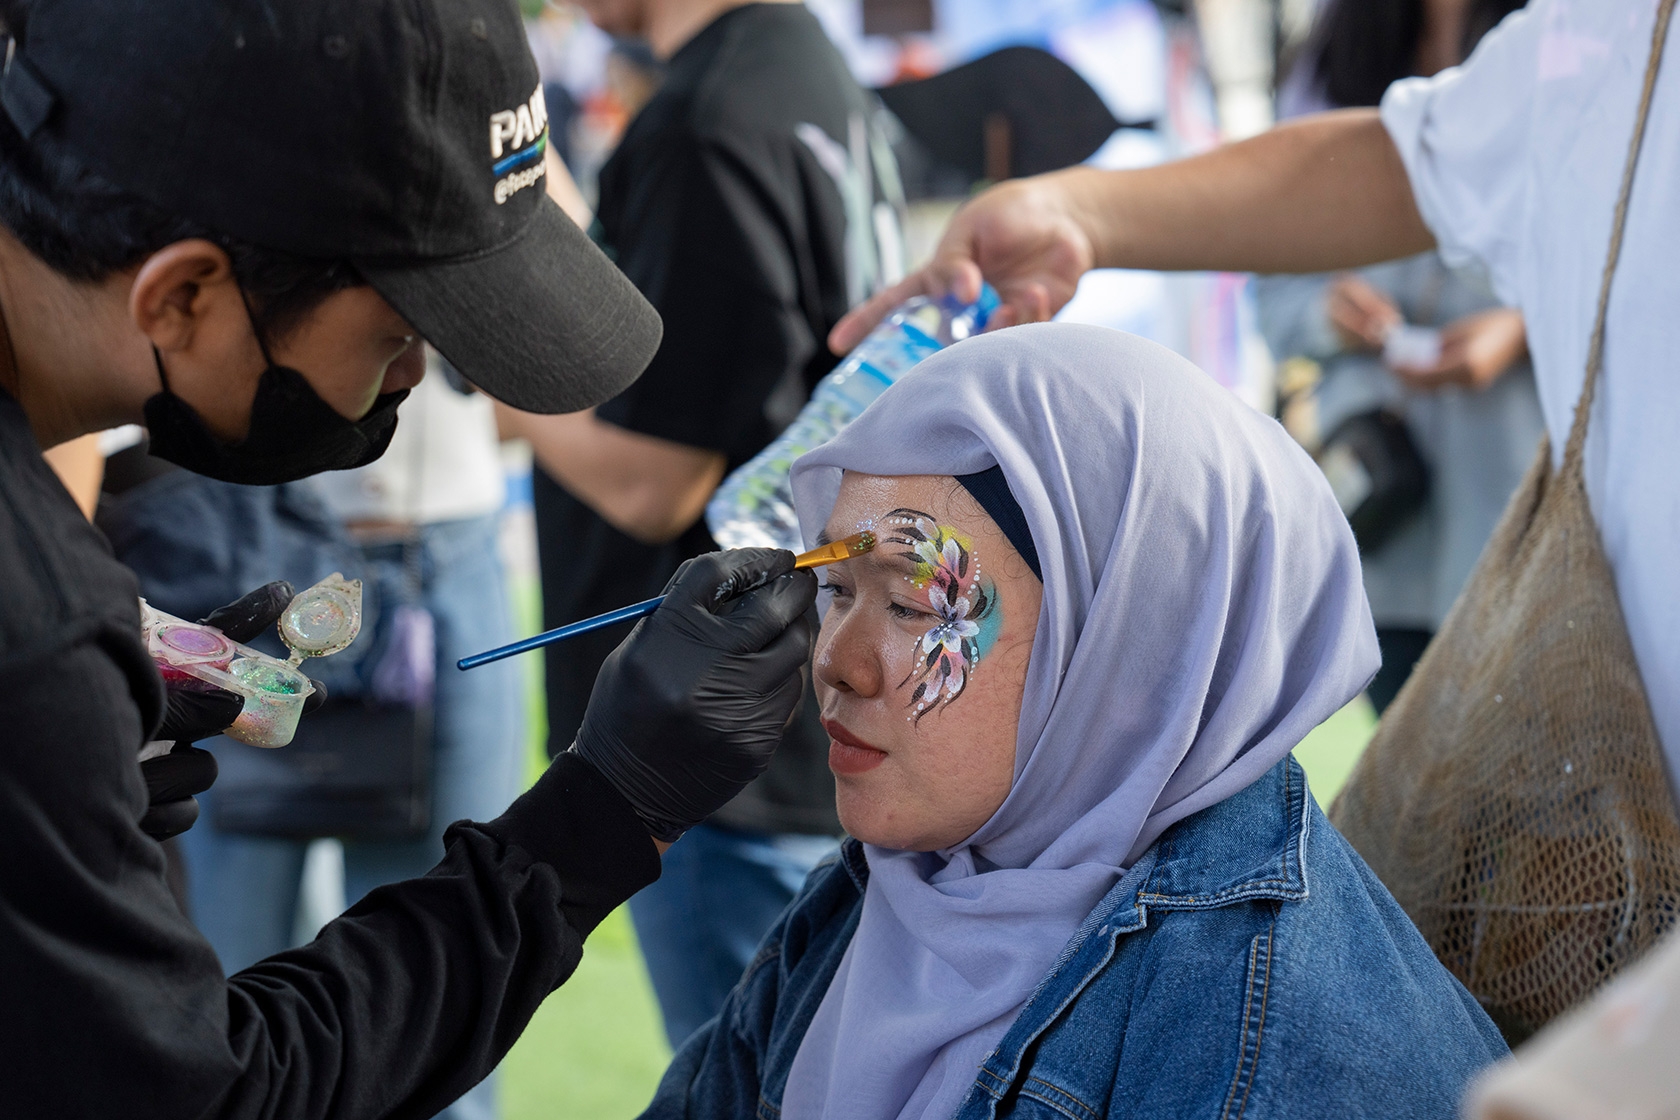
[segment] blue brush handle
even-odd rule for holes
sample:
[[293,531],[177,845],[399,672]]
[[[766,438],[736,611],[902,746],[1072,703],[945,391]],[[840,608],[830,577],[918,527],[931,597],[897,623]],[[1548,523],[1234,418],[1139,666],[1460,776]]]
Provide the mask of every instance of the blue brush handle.
[[657,597],[559,627],[519,641],[461,659],[457,663],[459,670],[467,670],[531,650],[538,649],[573,636],[593,631],[622,622],[638,619],[653,613],[666,598],[662,595]]

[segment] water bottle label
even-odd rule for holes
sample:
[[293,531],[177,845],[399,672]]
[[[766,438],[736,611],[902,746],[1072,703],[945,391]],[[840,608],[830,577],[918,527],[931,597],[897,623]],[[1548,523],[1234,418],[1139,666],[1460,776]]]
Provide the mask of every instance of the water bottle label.
[[942,348],[942,343],[907,320],[899,324],[899,327],[909,339],[928,353],[935,352]]
[[860,372],[864,372],[877,379],[885,386],[889,386],[894,382],[894,377],[884,372],[868,361],[863,361],[856,367]]

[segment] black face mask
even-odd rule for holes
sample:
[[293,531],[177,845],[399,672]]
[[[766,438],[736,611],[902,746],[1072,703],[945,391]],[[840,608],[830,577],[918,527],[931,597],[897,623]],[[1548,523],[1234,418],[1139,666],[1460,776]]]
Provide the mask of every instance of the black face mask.
[[258,383],[246,438],[231,444],[213,434],[196,411],[170,390],[159,352],[153,350],[163,388],[144,403],[144,416],[150,439],[150,452],[201,475],[227,482],[250,485],[270,485],[293,481],[323,471],[359,467],[378,459],[390,444],[397,422],[396,408],[408,396],[408,389],[380,395],[364,417],[349,421],[327,404],[297,370],[275,364],[258,332],[258,343],[267,365]]

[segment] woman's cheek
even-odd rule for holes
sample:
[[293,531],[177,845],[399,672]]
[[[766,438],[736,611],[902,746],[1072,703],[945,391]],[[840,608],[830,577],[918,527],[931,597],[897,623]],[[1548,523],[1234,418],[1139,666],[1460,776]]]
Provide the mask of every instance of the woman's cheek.
[[820,707],[826,704],[832,689],[826,682],[830,667],[830,655],[827,647],[819,644],[813,656],[812,681],[813,691]]
[[914,686],[912,677],[916,649],[926,627],[913,629],[903,622],[896,622],[884,637],[880,651],[886,688],[893,699],[893,704],[899,707],[908,707],[908,698]]

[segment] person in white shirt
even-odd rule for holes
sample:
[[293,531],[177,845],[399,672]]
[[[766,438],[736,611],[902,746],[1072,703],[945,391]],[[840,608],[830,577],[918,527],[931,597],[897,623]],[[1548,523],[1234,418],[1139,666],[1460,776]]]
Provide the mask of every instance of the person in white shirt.
[[[1447,616],[1535,455],[1543,427],[1521,312],[1499,305],[1480,268],[1452,269],[1434,252],[1347,272],[1257,277],[1253,290],[1259,328],[1275,358],[1303,357],[1317,363],[1322,374],[1311,395],[1314,424],[1296,434],[1326,443],[1341,425],[1375,412],[1398,421],[1428,471],[1427,491],[1417,507],[1389,515],[1380,536],[1361,540],[1361,564],[1383,663],[1365,693],[1379,717],[1394,699]],[[1309,46],[1296,61],[1277,97],[1280,120],[1339,107],[1376,106],[1392,82],[1409,75],[1433,74],[1459,63],[1521,0],[1330,0],[1320,10]],[[1394,34],[1406,14],[1422,9],[1413,34]],[[1405,349],[1404,341],[1421,336],[1435,345]]]
[[[1001,184],[960,210],[929,265],[857,308],[831,334],[831,346],[849,350],[888,309],[914,294],[949,290],[974,299],[983,275],[1004,297],[999,324],[1047,319],[1070,298],[1081,274],[1092,267],[1317,272],[1356,267],[1437,248],[1449,264],[1484,266],[1501,300],[1522,309],[1555,466],[1582,388],[1589,338],[1620,183],[1651,49],[1660,0],[1536,0],[1501,22],[1462,66],[1392,85],[1378,110],[1354,109],[1301,118],[1259,137],[1176,163],[1126,172],[1077,169]],[[1680,394],[1680,268],[1680,48],[1669,42],[1667,63],[1659,71],[1608,312],[1606,366],[1595,397],[1585,456],[1586,482],[1671,775],[1680,770]]]

